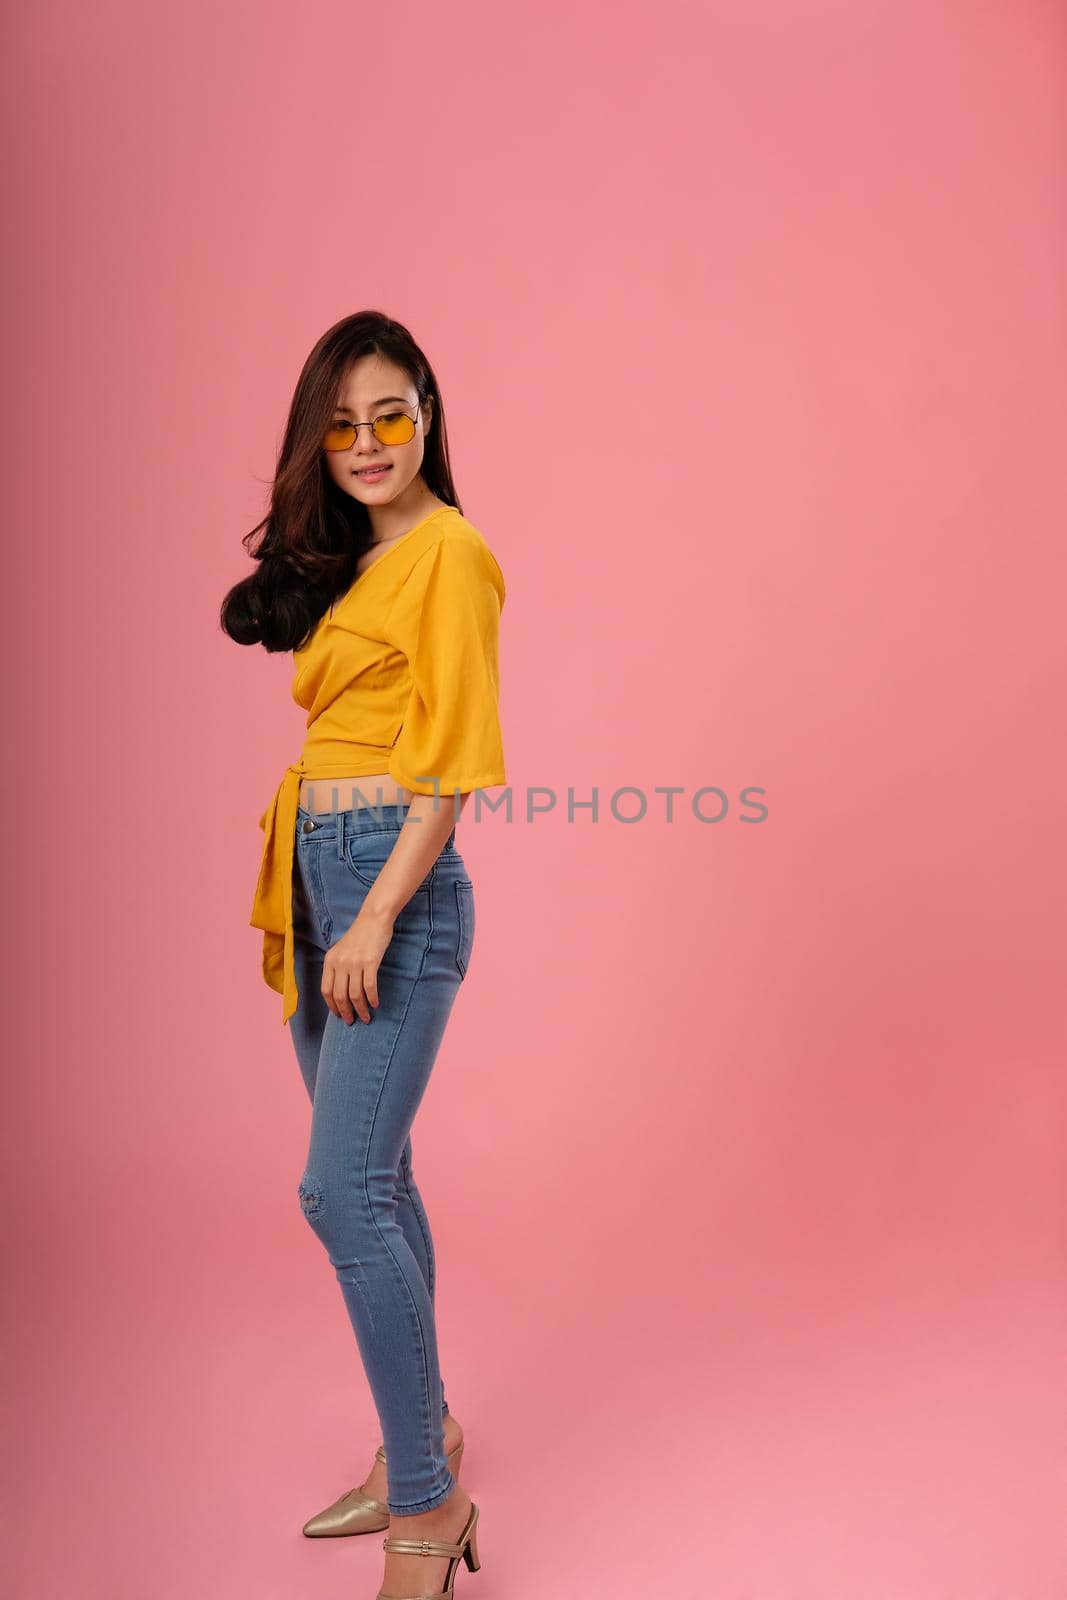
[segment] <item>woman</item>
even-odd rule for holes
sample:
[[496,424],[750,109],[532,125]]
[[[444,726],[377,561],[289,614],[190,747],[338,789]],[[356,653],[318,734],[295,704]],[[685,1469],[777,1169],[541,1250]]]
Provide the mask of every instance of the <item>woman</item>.
[[310,1149],[298,1190],[302,1209],[336,1271],[378,1414],[384,1442],[365,1481],[304,1525],[311,1537],[389,1530],[381,1600],[450,1594],[461,1558],[477,1570],[476,1507],[457,1480],[464,1436],[444,1397],[434,1323],[435,1259],[431,1233],[412,1173],[411,1129],[472,951],[475,891],[455,841],[455,824],[472,791],[506,782],[497,703],[499,618],[505,595],[504,576],[481,534],[463,517],[453,488],[441,400],[431,367],[404,326],[372,310],[346,318],[324,333],[304,364],[292,403],[267,517],[244,540],[264,530],[254,573],[230,590],[222,606],[221,625],[236,642],[295,652],[294,699],[309,712],[304,747],[260,821],[265,837],[251,923],[264,932],[263,977],[279,994],[312,1106]]

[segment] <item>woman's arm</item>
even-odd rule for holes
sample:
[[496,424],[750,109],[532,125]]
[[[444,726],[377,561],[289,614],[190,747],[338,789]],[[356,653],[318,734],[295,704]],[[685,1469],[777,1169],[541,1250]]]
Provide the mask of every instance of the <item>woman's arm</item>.
[[[348,1024],[354,1022],[353,1009],[363,1023],[371,1022],[371,1009],[378,1006],[377,970],[392,938],[395,919],[427,875],[455,824],[455,806],[453,797],[415,794],[409,804],[407,817],[388,858],[350,928],[328,951],[324,961],[321,991],[329,1009]],[[460,794],[459,811],[465,807],[470,793]]]
[[[354,1010],[365,1024],[378,1004],[377,972],[392,937],[394,920],[429,872],[456,820],[453,792],[460,790],[460,811],[472,791],[506,782],[497,704],[499,622],[505,591],[499,566],[482,539],[458,536],[442,538],[416,562],[390,609],[383,635],[407,660],[412,685],[399,732],[389,754],[388,774],[412,794],[406,822],[350,930],[326,953],[321,992],[333,1013],[351,1024]],[[422,793],[432,774],[439,793]]]

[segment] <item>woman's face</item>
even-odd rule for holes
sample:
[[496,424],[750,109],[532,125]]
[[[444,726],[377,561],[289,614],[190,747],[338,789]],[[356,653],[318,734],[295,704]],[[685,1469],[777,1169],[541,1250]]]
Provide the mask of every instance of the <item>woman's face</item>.
[[[372,355],[357,359],[343,380],[332,420],[366,423],[402,411],[415,421],[415,433],[409,442],[397,445],[382,444],[369,427],[358,427],[355,440],[348,450],[324,451],[327,470],[338,487],[371,509],[398,501],[419,477],[432,410],[432,400],[423,401],[421,409],[414,385],[404,370],[383,357]],[[361,475],[367,468],[386,468],[378,477]],[[426,488],[420,478],[416,493]]]

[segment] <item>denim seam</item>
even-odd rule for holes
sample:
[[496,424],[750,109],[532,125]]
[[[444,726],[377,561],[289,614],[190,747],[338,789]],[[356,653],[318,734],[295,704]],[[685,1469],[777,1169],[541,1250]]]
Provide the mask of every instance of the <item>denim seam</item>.
[[408,1180],[409,1175],[406,1161],[402,1155],[400,1168],[403,1185],[410,1205],[418,1223],[426,1251],[429,1276],[428,1290],[433,1303],[436,1273],[433,1247],[421,1206],[417,1202]]
[[[462,880],[453,880],[458,926],[458,941],[455,956],[455,964],[463,981],[466,977],[473,945],[473,921],[470,914],[473,904],[473,886],[470,882]],[[465,897],[469,894],[469,902]],[[466,959],[462,958],[466,951]]]
[[[363,1167],[363,1190],[368,1212],[389,1258],[393,1263],[403,1288],[407,1291],[416,1329],[418,1333],[423,1363],[424,1390],[427,1402],[426,1423],[426,1452],[432,1456],[432,1439],[429,1434],[429,1415],[432,1405],[439,1404],[440,1395],[435,1403],[430,1397],[426,1345],[422,1325],[403,1272],[382,1231],[370,1199],[365,1161]],[[431,895],[429,930],[420,961],[419,969],[412,983],[381,1078],[380,1086],[368,1132],[368,1145],[373,1139],[374,1129],[390,1067],[415,993],[415,987],[422,975],[432,939],[433,927],[432,899]],[[425,1502],[418,1502],[410,1514],[416,1514]],[[400,1509],[387,1502],[391,1511],[404,1515]],[[447,1491],[441,1490],[442,1498],[446,1497]]]
[[[307,881],[310,885],[310,907],[317,925],[319,934],[327,946],[331,943],[332,920],[329,915],[328,906],[321,875],[321,857],[318,848],[305,848],[301,858],[303,862]],[[322,841],[315,840],[313,844],[317,847]]]
[[[423,1238],[426,1253],[428,1276],[428,1287],[432,1306],[434,1302],[437,1275],[435,1253],[427,1219],[416,1190],[410,1182],[410,1167],[406,1158],[402,1153],[399,1170],[399,1174],[411,1210],[415,1217]],[[448,1406],[442,1377],[442,1414],[448,1414]]]

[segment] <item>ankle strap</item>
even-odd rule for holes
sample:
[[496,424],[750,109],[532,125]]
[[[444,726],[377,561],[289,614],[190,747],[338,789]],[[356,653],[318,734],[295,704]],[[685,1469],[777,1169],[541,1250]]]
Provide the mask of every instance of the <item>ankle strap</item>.
[[419,1540],[387,1537],[383,1542],[383,1547],[386,1551],[411,1553],[421,1555],[462,1556],[466,1547],[464,1545],[429,1539]]

